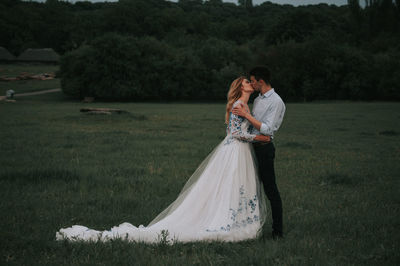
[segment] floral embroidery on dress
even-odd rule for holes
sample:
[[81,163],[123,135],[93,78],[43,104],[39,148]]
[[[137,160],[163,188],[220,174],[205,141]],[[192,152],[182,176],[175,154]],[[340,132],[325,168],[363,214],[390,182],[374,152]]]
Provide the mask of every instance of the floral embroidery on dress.
[[254,197],[248,198],[246,197],[243,185],[239,189],[240,196],[237,210],[230,208],[231,215],[230,220],[231,218],[232,222],[228,224],[217,229],[206,229],[207,232],[229,231],[232,229],[237,228],[244,227],[255,222],[259,222],[259,215],[255,213],[257,205],[258,199],[257,195],[252,196]]
[[[236,115],[231,112],[229,118],[229,122],[226,130],[228,137],[224,143],[224,145],[227,145],[231,143],[236,140],[242,142],[252,142],[254,138],[256,135],[251,134],[252,130],[252,126],[242,117]],[[241,103],[239,100],[234,103],[232,108],[234,108],[237,104]]]
[[252,133],[254,128],[252,124],[250,124],[247,128],[247,133],[251,135],[252,134],[254,133]]

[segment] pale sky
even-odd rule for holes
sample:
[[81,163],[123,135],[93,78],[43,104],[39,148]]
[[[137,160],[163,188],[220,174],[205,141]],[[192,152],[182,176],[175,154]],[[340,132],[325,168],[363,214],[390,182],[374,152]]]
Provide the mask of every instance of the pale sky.
[[[280,4],[290,4],[296,6],[301,5],[316,4],[323,3],[339,5],[345,5],[347,4],[347,0],[269,0],[270,2]],[[89,0],[92,2],[106,2],[104,1],[112,2],[116,2],[119,0]],[[265,0],[253,0],[253,5],[257,5],[267,1]],[[223,0],[224,2],[228,2],[237,3],[237,0]],[[32,0],[34,1],[45,2],[45,0]],[[68,0],[70,2],[75,2],[79,0],[77,0]],[[176,0],[172,0],[170,1],[177,2],[177,0]]]

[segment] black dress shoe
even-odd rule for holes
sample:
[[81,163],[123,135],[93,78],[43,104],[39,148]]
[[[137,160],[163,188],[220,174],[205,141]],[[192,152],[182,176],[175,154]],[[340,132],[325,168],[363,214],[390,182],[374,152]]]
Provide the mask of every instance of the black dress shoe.
[[276,240],[284,238],[283,237],[283,233],[278,231],[273,231],[272,234],[272,239]]

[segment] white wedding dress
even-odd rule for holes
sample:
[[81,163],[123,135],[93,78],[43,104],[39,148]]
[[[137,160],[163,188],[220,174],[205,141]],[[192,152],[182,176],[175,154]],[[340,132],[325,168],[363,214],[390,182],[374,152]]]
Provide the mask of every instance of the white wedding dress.
[[[255,136],[248,133],[250,125],[248,121],[231,113],[226,137],[206,158],[189,179],[175,201],[145,227],[141,225],[138,227],[126,222],[112,228],[108,231],[99,231],[79,225],[61,229],[56,234],[56,240],[83,241],[107,241],[113,239],[123,239],[129,241],[152,243],[165,242],[163,243],[206,241],[216,240],[221,241],[238,241],[257,238],[261,232],[266,216],[266,207],[265,196],[258,179],[253,148],[250,143]],[[237,101],[234,106],[241,102]]]

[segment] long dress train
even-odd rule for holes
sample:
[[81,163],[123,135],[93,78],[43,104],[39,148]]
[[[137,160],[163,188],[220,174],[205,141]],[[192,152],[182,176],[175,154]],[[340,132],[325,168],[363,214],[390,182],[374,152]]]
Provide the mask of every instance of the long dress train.
[[[168,243],[218,240],[223,241],[238,241],[256,238],[260,233],[266,217],[266,207],[265,196],[258,179],[256,162],[253,147],[249,142],[253,141],[255,135],[249,134],[249,121],[230,113],[229,125],[227,127],[227,136],[203,161],[187,182],[175,201],[146,226],[141,225],[138,227],[126,222],[105,231],[99,231],[79,225],[61,229],[56,234],[56,240],[83,241],[106,241],[119,238],[129,241],[152,243],[163,241]],[[233,106],[241,102],[237,101]]]

